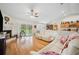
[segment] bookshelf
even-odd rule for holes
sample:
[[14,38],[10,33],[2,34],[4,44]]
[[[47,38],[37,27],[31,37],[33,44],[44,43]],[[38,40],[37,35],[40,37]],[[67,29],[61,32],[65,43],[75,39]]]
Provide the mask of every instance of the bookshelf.
[[76,21],[65,21],[61,22],[60,26],[61,30],[68,31],[76,31],[77,32],[79,28],[79,21],[78,20]]

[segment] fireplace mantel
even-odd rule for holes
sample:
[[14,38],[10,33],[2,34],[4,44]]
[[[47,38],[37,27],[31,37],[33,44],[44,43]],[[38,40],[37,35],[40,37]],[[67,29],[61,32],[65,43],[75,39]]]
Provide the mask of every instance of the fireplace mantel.
[[3,32],[6,32],[6,35],[9,34],[9,38],[13,37],[12,36],[12,30],[3,30]]

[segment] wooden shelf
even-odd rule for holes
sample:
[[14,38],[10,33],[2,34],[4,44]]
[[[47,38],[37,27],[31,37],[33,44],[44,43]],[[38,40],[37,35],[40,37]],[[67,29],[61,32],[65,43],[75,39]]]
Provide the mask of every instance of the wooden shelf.
[[63,21],[65,22],[61,22],[60,27],[62,30],[67,31],[76,31],[77,33],[79,26],[79,21],[73,21],[69,22]]

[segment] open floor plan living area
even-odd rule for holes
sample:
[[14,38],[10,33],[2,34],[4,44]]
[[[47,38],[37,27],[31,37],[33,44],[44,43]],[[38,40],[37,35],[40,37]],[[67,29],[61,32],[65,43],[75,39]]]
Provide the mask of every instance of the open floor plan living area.
[[0,55],[79,55],[79,3],[0,3]]

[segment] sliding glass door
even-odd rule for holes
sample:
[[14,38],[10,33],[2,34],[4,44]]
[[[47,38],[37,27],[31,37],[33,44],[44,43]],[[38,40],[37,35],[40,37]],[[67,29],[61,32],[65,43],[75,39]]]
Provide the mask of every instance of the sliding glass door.
[[21,28],[20,35],[23,37],[28,36],[32,36],[32,25],[21,24]]

